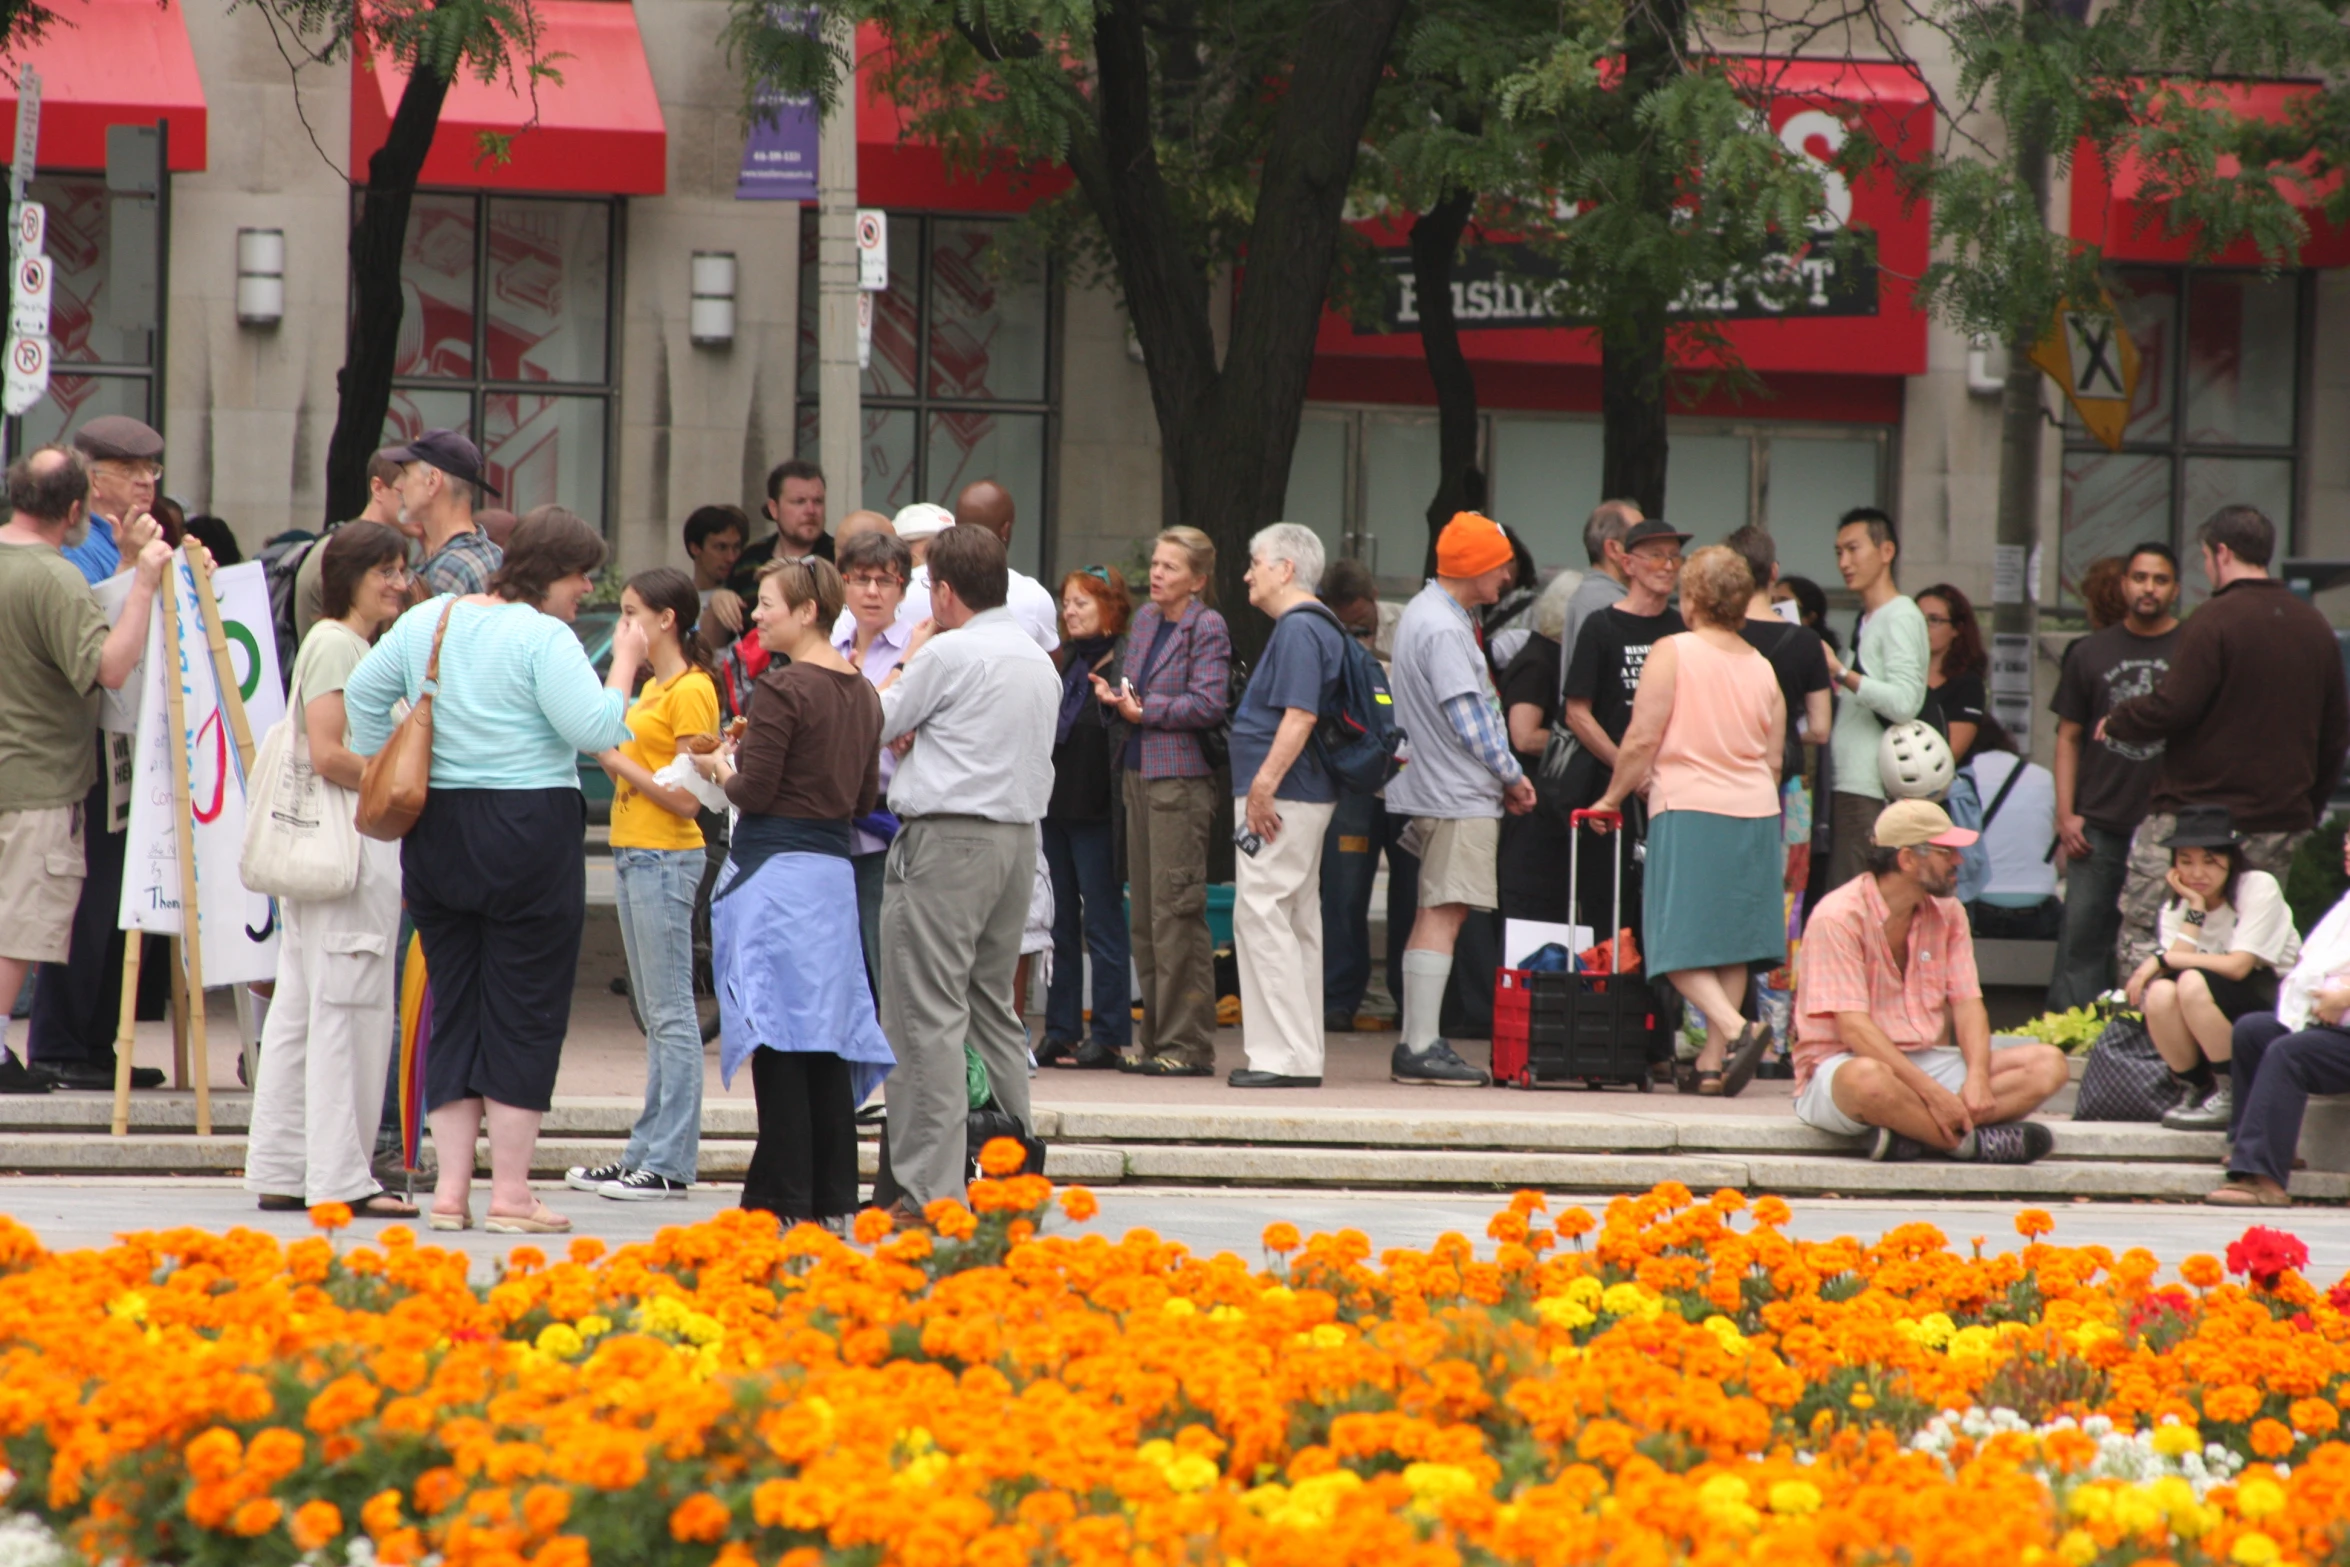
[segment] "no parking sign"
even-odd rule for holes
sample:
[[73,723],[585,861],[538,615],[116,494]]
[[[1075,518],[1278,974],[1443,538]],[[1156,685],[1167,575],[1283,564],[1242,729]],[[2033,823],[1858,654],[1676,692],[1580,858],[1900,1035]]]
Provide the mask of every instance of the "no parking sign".
[[7,346],[4,389],[0,389],[0,405],[10,415],[22,414],[32,408],[46,392],[49,379],[49,346],[46,337],[14,337]]

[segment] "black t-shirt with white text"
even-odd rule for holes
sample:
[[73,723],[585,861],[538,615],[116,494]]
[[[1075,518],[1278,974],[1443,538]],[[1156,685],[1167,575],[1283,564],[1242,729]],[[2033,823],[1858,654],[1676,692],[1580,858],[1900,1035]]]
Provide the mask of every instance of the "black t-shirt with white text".
[[1634,697],[1649,654],[1656,642],[1687,629],[1679,614],[1670,609],[1652,617],[1628,614],[1620,603],[1588,618],[1578,635],[1566,681],[1565,696],[1589,701],[1594,719],[1611,740],[1620,743],[1629,723]]
[[2181,628],[2153,637],[2139,636],[2117,624],[2078,640],[2067,652],[2051,709],[2059,719],[2080,724],[2083,730],[2073,809],[2091,824],[2117,834],[2129,835],[2146,815],[2164,747],[2161,741],[2135,743],[2094,737],[2097,724],[2119,703],[2152,693],[2167,675]]

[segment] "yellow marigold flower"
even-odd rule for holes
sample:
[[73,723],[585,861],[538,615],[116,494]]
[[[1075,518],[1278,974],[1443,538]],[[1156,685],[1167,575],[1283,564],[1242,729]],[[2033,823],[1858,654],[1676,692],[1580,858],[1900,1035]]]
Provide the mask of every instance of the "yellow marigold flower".
[[672,1538],[682,1543],[714,1543],[723,1537],[731,1520],[731,1513],[724,1503],[707,1491],[695,1493],[679,1503],[669,1517],[669,1531]]
[[2113,1492],[2104,1485],[2084,1485],[2075,1489],[2067,1500],[2066,1509],[2071,1516],[2092,1523],[2102,1523],[2110,1517],[2113,1503]]
[[1727,1353],[1735,1355],[1743,1352],[1747,1346],[1747,1341],[1735,1323],[1724,1315],[1709,1315],[1702,1323],[1703,1328],[1714,1337],[1721,1348]]
[[1652,1321],[1662,1314],[1664,1303],[1662,1297],[1635,1283],[1626,1282],[1605,1287],[1600,1298],[1600,1309],[1607,1315],[1621,1317],[1636,1317],[1643,1321]]
[[339,1537],[343,1531],[343,1520],[338,1508],[325,1500],[311,1500],[297,1509],[289,1522],[289,1533],[297,1549],[306,1552],[318,1549]]
[[1809,1516],[1818,1512],[1823,1504],[1822,1493],[1811,1482],[1800,1480],[1786,1480],[1772,1483],[1767,1494],[1768,1505],[1772,1512],[1781,1516],[1794,1517]]
[[1592,1325],[1597,1319],[1588,1306],[1567,1295],[1542,1297],[1533,1304],[1536,1316],[1543,1325],[1564,1330],[1574,1330]]
[[2264,1533],[2252,1532],[2237,1538],[2231,1550],[2229,1559],[2239,1567],[2270,1567],[2281,1559],[2282,1552],[2277,1543]]
[[1363,1482],[1353,1471],[1340,1469],[1299,1480],[1267,1515],[1271,1523],[1296,1529],[1319,1530],[1330,1525],[1343,1498],[1361,1489]]
[[230,1529],[240,1536],[255,1537],[265,1533],[276,1526],[283,1513],[282,1505],[273,1498],[261,1497],[247,1500],[237,1507],[230,1518]]
[[1306,1337],[1312,1346],[1319,1349],[1332,1350],[1344,1347],[1348,1342],[1348,1336],[1345,1329],[1333,1323],[1322,1323],[1313,1328]]
[[2114,1493],[2111,1520],[2125,1535],[2141,1534],[2167,1524],[2167,1511],[2148,1489],[2131,1485]]
[[724,1334],[723,1326],[716,1318],[703,1313],[687,1312],[680,1321],[677,1332],[690,1343],[700,1346],[710,1346],[722,1341]]
[[2095,1538],[2087,1530],[2076,1528],[2067,1531],[2060,1539],[2056,1549],[2057,1557],[2069,1567],[2087,1567],[2099,1553],[2099,1547]]
[[1171,1489],[1184,1493],[1201,1491],[1215,1484],[1220,1477],[1220,1472],[1213,1460],[1199,1453],[1189,1453],[1175,1458],[1164,1467],[1163,1475]]
[[579,1318],[574,1325],[578,1333],[584,1338],[599,1337],[610,1332],[613,1325],[609,1317],[596,1313],[590,1313]]
[[1191,1317],[1196,1314],[1196,1308],[1190,1299],[1175,1295],[1163,1302],[1161,1309],[1164,1315],[1178,1319]]
[[561,1359],[569,1359],[583,1353],[585,1342],[579,1330],[570,1323],[557,1322],[550,1324],[541,1330],[534,1341],[534,1347],[543,1353]]
[[1875,1407],[1877,1401],[1873,1393],[1865,1387],[1855,1387],[1849,1395],[1847,1401],[1852,1408],[1864,1411]]
[[109,1316],[134,1322],[145,1322],[149,1305],[145,1295],[137,1291],[129,1291],[111,1300],[106,1307]]
[[2283,1511],[2287,1502],[2286,1493],[2275,1480],[2264,1475],[2255,1475],[2238,1484],[2236,1495],[2236,1507],[2240,1516],[2253,1520],[2265,1519]]
[[2174,1418],[2157,1427],[2151,1436],[2151,1444],[2158,1455],[2174,1459],[2200,1450],[2203,1445],[2201,1434],[2196,1427],[2179,1422]]

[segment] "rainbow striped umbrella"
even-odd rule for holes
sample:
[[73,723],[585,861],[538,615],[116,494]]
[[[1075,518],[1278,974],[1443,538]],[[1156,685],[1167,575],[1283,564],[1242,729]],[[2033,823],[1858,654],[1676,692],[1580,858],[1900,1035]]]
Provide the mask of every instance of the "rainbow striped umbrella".
[[432,994],[420,935],[412,935],[405,957],[399,1003],[399,1102],[404,1168],[411,1173],[418,1171],[425,1111],[425,1061],[430,1042]]

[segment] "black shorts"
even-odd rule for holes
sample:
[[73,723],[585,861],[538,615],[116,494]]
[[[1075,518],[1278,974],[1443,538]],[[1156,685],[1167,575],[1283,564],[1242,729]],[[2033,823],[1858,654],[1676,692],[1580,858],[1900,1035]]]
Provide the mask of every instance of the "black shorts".
[[[2261,964],[2242,980],[2229,979],[2206,970],[2199,970],[2215,1002],[2228,1020],[2233,1022],[2252,1012],[2274,1010],[2279,992],[2279,977],[2272,968]],[[2177,980],[2182,973],[2165,964],[2156,977]]]
[[427,1109],[472,1097],[539,1112],[549,1108],[568,1020],[584,924],[584,802],[577,788],[522,790],[434,788],[415,828],[402,843],[403,888],[408,910],[422,941],[431,986],[432,1020],[424,1071]]

